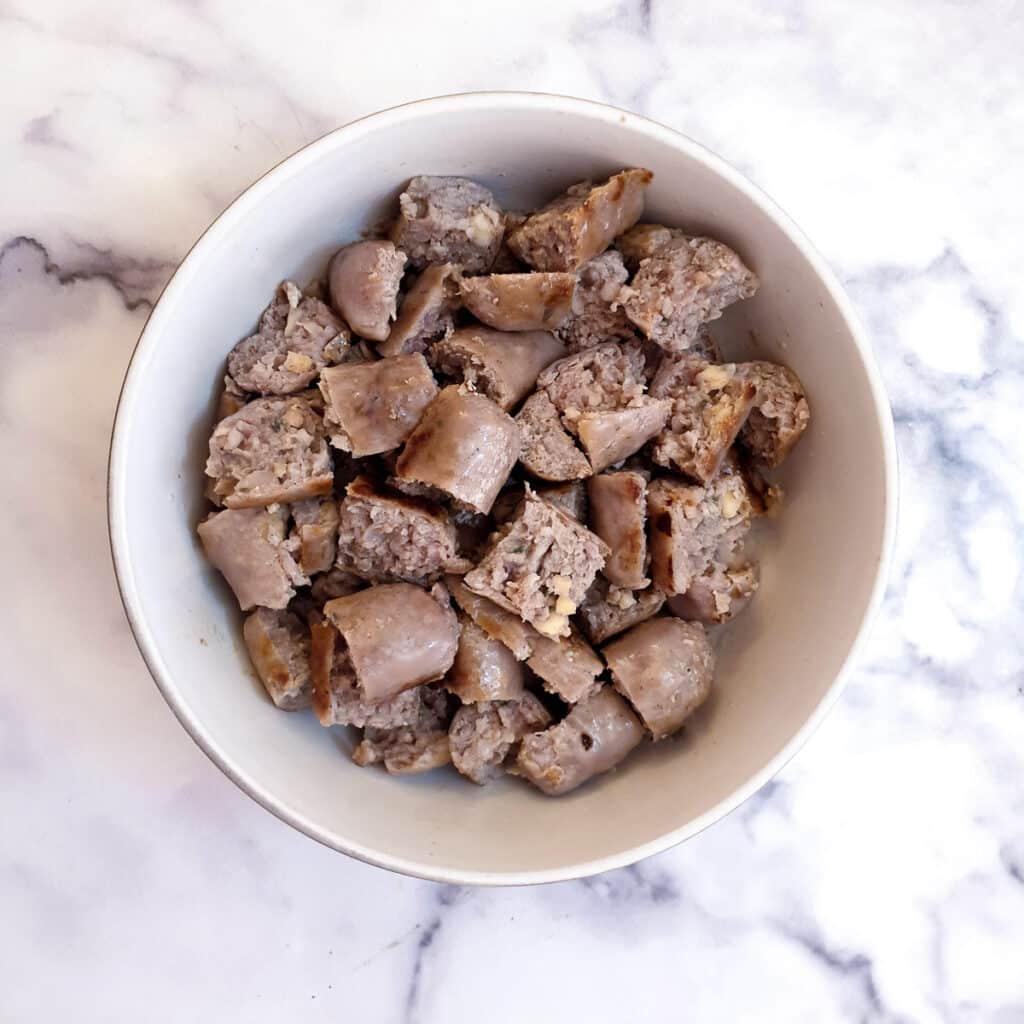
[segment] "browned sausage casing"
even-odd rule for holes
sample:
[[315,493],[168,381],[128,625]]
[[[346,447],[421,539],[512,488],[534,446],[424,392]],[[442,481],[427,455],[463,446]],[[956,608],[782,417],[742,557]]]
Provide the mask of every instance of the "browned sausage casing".
[[457,386],[449,386],[443,390],[425,411],[419,424],[409,437],[397,463],[397,476],[403,480],[426,484],[436,487],[476,512],[487,514],[515,464],[521,450],[521,434],[514,420],[489,399]]
[[588,480],[590,503],[590,527],[612,550],[602,570],[605,577],[616,586],[633,590],[643,589],[651,582],[645,574],[647,558],[646,525],[647,480],[644,473],[633,471],[606,472]]
[[346,246],[333,256],[328,267],[328,280],[332,303],[356,334],[374,341],[384,341],[388,336],[391,322],[396,316],[397,296],[407,257],[388,240],[366,240]]
[[491,637],[468,616],[460,616],[460,637],[454,664],[445,682],[446,688],[457,695],[464,703],[518,699],[524,692],[524,675],[522,667],[508,647]]
[[606,685],[589,699],[575,706],[566,718],[546,731],[525,736],[516,759],[516,771],[548,795],[561,795],[577,787],[596,775],[608,771],[624,759],[643,740],[644,730],[639,720],[619,694]]
[[614,238],[634,225],[642,214],[645,189],[654,176],[649,170],[634,168],[616,174],[600,185],[592,187],[586,182],[576,185],[531,216],[507,235],[507,244],[515,254],[537,270],[562,271],[574,270],[591,258],[604,251]]
[[333,445],[360,457],[387,452],[400,446],[414,429],[424,410],[437,394],[437,386],[422,354],[412,354],[366,363],[351,363],[326,368],[321,374],[320,389],[327,404],[325,423]]
[[439,372],[469,385],[507,411],[533,390],[538,376],[547,366],[565,356],[565,346],[548,331],[528,331],[509,333],[484,327],[465,327],[457,330],[449,337],[435,344],[432,353]]
[[679,729],[685,720],[706,698],[710,691],[714,667],[714,656],[703,625],[669,617],[658,617],[638,625],[603,649],[616,688],[629,699],[656,740],[667,737]]
[[455,614],[421,588],[405,583],[378,585],[352,595],[331,600],[324,606],[324,614],[345,640],[357,683],[367,699],[377,701],[389,698],[413,686],[442,678],[452,665],[457,648],[458,630]]
[[563,322],[571,310],[576,284],[575,273],[525,273],[521,274],[493,274],[489,276],[464,278],[460,285],[460,292],[464,306],[482,322],[493,328],[506,332],[545,330],[554,330]]

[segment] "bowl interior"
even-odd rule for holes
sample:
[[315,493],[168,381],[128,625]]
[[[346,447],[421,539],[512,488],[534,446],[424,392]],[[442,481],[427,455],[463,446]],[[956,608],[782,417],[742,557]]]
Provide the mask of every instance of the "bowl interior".
[[[757,192],[698,146],[653,123],[592,104],[534,96],[496,95],[438,100],[390,111],[337,132],[304,150],[254,186],[202,238],[165,292],[142,337],[121,399],[111,462],[111,536],[125,603],[146,659],[179,717],[224,769],[262,803],[322,841],[384,866],[443,879],[500,882],[566,877],[625,863],[686,836],[726,811],[765,780],[827,704],[873,600],[890,533],[892,456],[887,412],[829,274]],[[758,297],[731,309],[717,325],[733,354],[783,360],[800,373],[814,412],[810,430],[780,475],[788,498],[780,520],[760,537],[763,580],[759,596],[741,618],[720,633],[720,664],[713,699],[679,738],[647,749],[615,773],[569,797],[551,801],[512,779],[479,790],[447,769],[418,778],[396,779],[348,763],[351,739],[344,729],[324,730],[309,713],[285,714],[273,708],[253,674],[240,639],[240,617],[229,591],[201,554],[193,527],[204,512],[202,470],[216,392],[228,349],[252,327],[279,280],[319,275],[330,252],[388,214],[403,182],[414,173],[461,174],[488,184],[507,208],[531,208],[582,177],[598,177],[629,164],[655,171],[645,218],[706,232],[735,246],[762,279]]]

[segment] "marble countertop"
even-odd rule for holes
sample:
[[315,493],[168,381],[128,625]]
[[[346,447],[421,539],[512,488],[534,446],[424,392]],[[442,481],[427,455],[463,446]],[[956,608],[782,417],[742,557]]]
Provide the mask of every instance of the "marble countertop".
[[[1020,536],[1024,533],[1024,189],[1024,8],[1018,2],[696,3],[519,0],[513,16],[487,4],[250,3],[3,0],[0,4],[1,160],[0,165],[0,447],[7,483],[0,546],[9,581],[4,607],[6,658],[0,700],[0,1018],[4,1021],[358,1020],[416,1022],[547,1020],[1024,1022],[1024,614]],[[740,167],[788,210],[838,270],[869,328],[894,406],[902,470],[899,550],[883,613],[843,699],[804,750],[755,800],[685,845],[634,867],[585,881],[509,891],[450,888],[390,875],[330,852],[280,823],[243,795],[193,746],[150,681],[125,624],[110,568],[103,506],[108,435],[120,379],[153,299],[197,235],[253,179],[302,144],[364,113],[419,96],[483,88],[523,88],[576,94],[628,107],[682,129]]]

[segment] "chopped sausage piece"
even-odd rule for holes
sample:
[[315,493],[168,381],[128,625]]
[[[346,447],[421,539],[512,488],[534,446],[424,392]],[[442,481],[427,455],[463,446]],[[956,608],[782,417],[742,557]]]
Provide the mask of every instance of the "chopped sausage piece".
[[628,408],[594,412],[583,412],[576,421],[575,426],[579,440],[595,473],[624,460],[661,432],[668,420],[671,406],[668,401],[644,396],[633,400]]
[[569,617],[574,613],[608,554],[607,545],[578,522],[542,500],[527,488],[525,500],[516,518],[494,535],[484,559],[465,578],[465,584],[471,590],[518,614],[547,637],[570,636]]
[[638,223],[615,239],[615,247],[621,254],[629,274],[635,273],[643,260],[650,257],[663,248],[676,237],[685,236],[685,233],[678,229],[671,229],[654,223]]
[[406,261],[406,254],[397,250],[392,242],[384,240],[365,240],[345,246],[332,257],[328,267],[328,280],[332,304],[356,334],[373,341],[382,342],[388,338],[391,321],[396,318],[398,293]]
[[516,420],[522,433],[523,447],[519,457],[522,464],[531,474],[543,480],[562,481],[581,479],[591,475],[592,470],[588,460],[575,444],[570,434],[564,429],[556,407],[544,392],[538,391],[529,397],[517,415]]
[[339,505],[337,567],[372,582],[401,581],[416,583],[434,582],[446,572],[466,571],[469,567],[458,555],[455,527],[442,507],[428,500],[388,492],[376,486],[366,477],[359,477],[347,486],[346,495]]
[[407,692],[418,694],[418,703],[414,720],[404,724],[390,727],[366,726],[363,738],[352,753],[352,760],[361,767],[383,761],[385,769],[392,774],[418,774],[450,763],[451,757],[448,740],[448,726],[451,718],[448,695],[443,691],[431,686],[422,686]]
[[539,634],[516,614],[505,609],[469,590],[461,579],[450,575],[445,581],[446,585],[459,607],[492,638],[499,641],[511,650],[518,661],[525,661],[532,655],[534,641]]
[[463,278],[459,287],[463,305],[483,323],[495,329],[508,332],[551,330],[557,328],[570,312],[576,284],[575,275],[566,273],[525,273],[521,274],[494,274],[487,276]]
[[[332,686],[341,684],[347,676],[347,685],[357,688],[365,700],[376,701],[388,699],[416,685],[441,679],[452,666],[457,648],[458,628],[455,614],[447,603],[411,584],[397,583],[374,586],[358,593],[327,601],[323,613],[339,634],[333,653],[335,661],[348,659],[349,669],[332,670]],[[317,710],[330,702],[318,694]]]
[[439,391],[423,354],[411,354],[365,363],[352,363],[326,369],[321,373],[320,389],[327,404],[325,423],[333,445],[358,457],[387,452],[400,446],[417,425],[424,411]]
[[486,272],[494,261],[500,247],[504,231],[504,217],[491,192],[483,186],[464,178],[437,176],[417,176],[412,179],[399,198],[400,213],[390,232],[391,240],[408,255],[410,266],[418,270],[430,264],[459,263],[468,275]]
[[453,311],[457,302],[456,267],[452,264],[428,266],[418,277],[403,299],[397,317],[386,340],[377,345],[378,354],[386,357],[426,351],[432,342],[448,335],[454,327]]
[[604,577],[598,576],[579,609],[578,620],[584,633],[592,643],[598,644],[654,616],[665,604],[665,595],[651,586],[637,592],[621,589],[610,585]]
[[732,568],[714,564],[694,580],[685,594],[674,596],[668,600],[668,606],[673,614],[683,619],[712,624],[723,623],[735,617],[746,605],[757,589],[759,582],[757,567],[751,563]]
[[586,698],[599,687],[597,678],[605,668],[600,658],[571,623],[569,636],[556,640],[537,634],[531,640],[532,652],[526,664],[541,680],[545,690],[559,697],[567,703],[574,704]]
[[461,615],[459,645],[452,669],[445,681],[444,686],[466,704],[482,701],[516,700],[524,693],[524,675],[522,667],[513,654],[503,643],[491,637],[467,615]]
[[322,725],[351,725],[359,727],[391,728],[415,721],[419,712],[422,686],[407,689],[393,697],[376,700],[367,698],[356,685],[348,650],[335,628],[325,621],[313,621],[310,626],[311,642],[310,668],[313,687],[313,709]]
[[330,569],[313,580],[310,595],[315,604],[321,607],[330,599],[338,597],[347,596],[364,588],[366,584],[364,580],[354,574],[335,567]]
[[418,425],[409,437],[397,463],[398,478],[436,487],[463,505],[476,512],[487,514],[515,464],[522,446],[520,431],[514,420],[490,400],[461,386],[449,386],[444,389],[425,411]]
[[655,586],[670,596],[684,593],[715,562],[729,564],[750,527],[754,509],[742,475],[724,470],[705,487],[688,485],[680,480],[665,478],[654,480],[648,487],[649,542],[651,553],[651,570]]
[[657,742],[678,731],[686,718],[708,697],[711,687],[715,658],[702,624],[669,617],[658,617],[638,625],[603,649],[615,686],[631,703]]
[[588,506],[586,485],[581,479],[569,482],[553,484],[538,487],[536,491],[537,495],[563,512],[582,523],[586,523]]
[[628,340],[636,336],[636,329],[627,317],[618,299],[620,289],[629,276],[619,252],[610,250],[586,262],[577,272],[577,281],[570,314],[555,332],[574,352],[615,340]]
[[338,524],[339,520],[337,502],[331,497],[309,499],[295,503],[290,507],[294,522],[293,536],[297,542],[299,554],[299,565],[303,573],[308,576],[329,571],[335,562]]
[[532,693],[524,693],[518,700],[486,701],[462,707],[455,714],[449,733],[449,741],[452,762],[458,771],[479,785],[484,785],[502,773],[506,765],[514,756],[517,745],[523,736],[548,727],[552,717]]
[[644,731],[640,721],[619,694],[611,686],[604,686],[586,701],[576,705],[561,722],[544,731],[529,734],[522,739],[513,770],[549,796],[561,795],[581,785],[596,775],[610,770],[623,760],[643,739]]
[[809,423],[810,412],[802,384],[796,374],[787,367],[762,361],[740,364],[740,369],[756,388],[753,408],[741,432],[742,442],[757,464],[773,469],[781,464],[799,440]]
[[644,191],[654,176],[649,170],[628,168],[599,185],[593,187],[590,182],[579,183],[532,215],[520,226],[511,231],[507,240],[510,249],[533,268],[543,271],[573,271],[605,250],[615,237],[636,223],[643,211]]
[[629,286],[623,288],[622,299],[627,316],[645,335],[668,351],[686,350],[698,336],[701,325],[720,316],[723,310],[737,300],[749,298],[757,291],[758,280],[731,248],[712,239],[679,234],[643,261]]
[[310,707],[312,700],[312,686],[310,672],[310,637],[308,625],[291,611],[260,607],[248,616],[243,626],[243,636],[252,662],[269,695],[277,707],[289,711]]
[[310,581],[299,570],[285,544],[286,509],[279,507],[273,511],[260,508],[223,510],[210,516],[198,526],[197,530],[208,560],[222,573],[234,592],[243,611],[259,606],[274,609],[284,609],[295,594],[294,586],[306,585]]
[[589,411],[601,411],[626,407],[633,401],[643,397],[645,389],[643,356],[639,347],[612,343],[596,346],[553,363],[538,376],[537,389],[546,393],[570,429],[582,413]]
[[658,465],[674,468],[700,482],[706,482],[718,473],[724,459],[751,412],[755,401],[755,386],[745,375],[742,364],[713,364],[688,355],[666,355],[651,386],[651,394],[671,400],[671,415],[666,426],[652,445],[651,456]]
[[432,346],[432,355],[439,373],[459,383],[464,383],[494,402],[505,411],[510,410],[534,388],[538,375],[551,363],[565,355],[565,347],[548,331],[528,331],[512,334],[481,327],[466,327],[458,329],[448,337]]
[[544,392],[559,414],[564,428],[577,434],[587,455],[591,471],[596,472],[624,459],[635,452],[662,428],[669,412],[668,402],[649,398],[645,395],[644,358],[640,347],[612,342],[590,348],[552,364],[538,377],[538,392]]
[[590,526],[611,550],[602,571],[612,585],[630,590],[641,590],[651,582],[646,575],[647,559],[646,524],[647,474],[633,469],[600,474],[590,479],[588,486],[590,501]]
[[525,661],[530,669],[541,679],[545,689],[571,704],[588,696],[596,686],[595,681],[603,670],[603,662],[572,627],[567,638],[556,640],[543,636],[514,613],[469,590],[461,580],[449,577],[447,583],[458,605],[487,635],[507,647],[518,661]]
[[350,345],[348,331],[327,305],[318,299],[304,296],[294,282],[286,281],[279,288],[273,302],[261,316],[258,332],[240,341],[232,350],[227,359],[229,373],[240,389],[263,395],[285,395],[297,392],[308,386],[328,363],[338,361]]
[[330,493],[333,485],[333,470],[330,450],[324,437],[323,422],[306,401],[296,396],[284,398],[267,398],[254,400],[216,425],[210,439],[206,475],[214,480],[213,493],[216,500],[230,508],[245,508],[292,502]]

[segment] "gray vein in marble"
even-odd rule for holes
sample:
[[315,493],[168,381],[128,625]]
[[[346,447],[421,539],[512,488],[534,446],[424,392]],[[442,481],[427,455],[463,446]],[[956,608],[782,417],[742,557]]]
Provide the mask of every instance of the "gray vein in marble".
[[1017,852],[1011,849],[1008,845],[1004,844],[1000,849],[1000,860],[1009,876],[1020,885],[1024,886],[1024,858]]
[[114,289],[121,298],[127,310],[151,309],[156,297],[176,267],[174,262],[128,256],[109,249],[98,248],[90,243],[72,241],[70,245],[74,255],[60,265],[52,258],[46,246],[34,237],[21,235],[10,239],[0,247],[0,269],[7,260],[18,266],[30,255],[41,259],[44,273],[64,286],[81,282],[102,281]]
[[683,895],[675,880],[667,873],[648,863],[642,863],[580,880],[579,885],[603,902],[612,904],[633,903],[652,905],[663,905],[678,902]]
[[57,135],[54,129],[54,121],[58,112],[54,111],[47,114],[36,117],[28,122],[22,136],[23,141],[31,145],[74,151],[74,147]]
[[436,887],[436,909],[423,926],[417,942],[404,1001],[404,1010],[403,1021],[407,1024],[416,1024],[420,1019],[419,1015],[422,981],[426,963],[452,906],[466,890],[457,886],[444,885]]
[[844,1017],[862,1022],[888,1022],[892,1024],[899,1024],[900,1018],[893,1017],[885,1011],[874,976],[873,964],[869,957],[861,953],[840,952],[830,948],[818,937],[810,931],[796,928],[790,921],[777,927],[779,932],[802,948],[842,983],[854,1005]]

